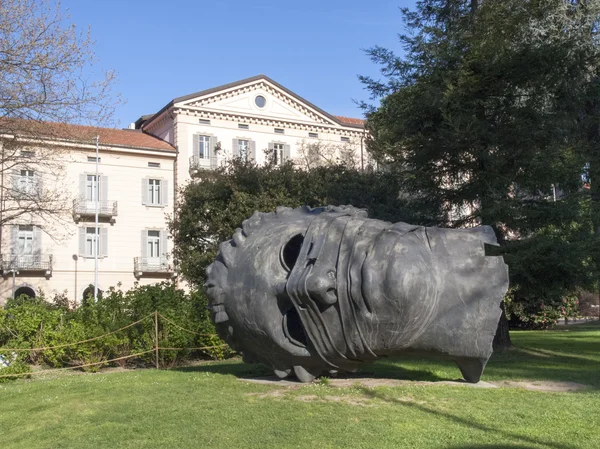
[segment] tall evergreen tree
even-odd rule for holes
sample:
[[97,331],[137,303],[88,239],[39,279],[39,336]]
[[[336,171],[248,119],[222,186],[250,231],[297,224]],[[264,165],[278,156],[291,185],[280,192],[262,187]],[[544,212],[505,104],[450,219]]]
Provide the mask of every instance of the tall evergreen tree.
[[[406,55],[401,57],[378,46],[367,51],[373,61],[382,66],[383,81],[361,77],[373,99],[381,99],[380,106],[369,110],[368,121],[372,137],[368,145],[375,158],[404,172],[403,190],[411,193],[409,202],[426,214],[428,220],[448,226],[492,225],[511,269],[512,301],[539,304],[560,303],[564,295],[589,281],[590,269],[587,239],[591,236],[591,224],[588,219],[589,202],[582,189],[581,174],[587,161],[592,166],[590,152],[582,142],[583,122],[590,130],[597,129],[597,117],[587,97],[592,89],[593,56],[598,50],[594,35],[600,1],[543,0],[524,2],[520,0],[421,0],[414,11],[402,10],[409,33],[399,36]],[[509,344],[509,337],[506,329],[498,343]],[[537,262],[535,267],[528,266],[532,259]]]

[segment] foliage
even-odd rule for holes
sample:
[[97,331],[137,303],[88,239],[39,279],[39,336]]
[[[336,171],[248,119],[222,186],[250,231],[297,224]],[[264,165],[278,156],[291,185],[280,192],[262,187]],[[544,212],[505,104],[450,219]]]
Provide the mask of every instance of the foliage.
[[[90,298],[74,309],[68,308],[63,295],[57,295],[53,303],[46,301],[43,295],[34,299],[25,296],[9,301],[4,309],[0,309],[0,355],[8,356],[11,352],[2,352],[1,347],[23,349],[43,348],[39,350],[18,352],[17,363],[43,363],[53,367],[75,366],[95,364],[84,369],[96,372],[106,361],[149,351],[132,361],[155,364],[155,337],[154,310],[159,312],[158,340],[161,347],[182,349],[159,351],[159,365],[163,367],[172,366],[192,357],[207,356],[214,358],[223,358],[230,355],[230,351],[222,346],[222,341],[214,336],[215,331],[209,319],[206,298],[203,292],[194,291],[187,293],[168,281],[157,285],[137,286],[125,292],[112,287],[95,302]],[[219,346],[215,348],[200,351],[192,349],[207,346]],[[117,363],[124,367],[127,361],[123,359]]]
[[217,170],[200,172],[197,181],[189,184],[183,188],[169,227],[175,243],[174,256],[181,272],[188,282],[200,286],[203,281],[205,268],[213,261],[220,242],[230,239],[236,228],[256,211],[268,212],[273,211],[279,206],[296,207],[304,205],[314,206],[350,204],[354,206],[367,209],[371,217],[389,221],[412,221],[412,214],[404,205],[400,194],[398,177],[390,172],[361,171],[345,164],[334,164],[315,167],[309,170],[299,168],[290,162],[279,166],[273,165],[259,166],[254,163],[236,159]]
[[381,66],[383,81],[361,76],[373,99],[382,99],[378,108],[363,105],[369,110],[368,123],[371,137],[366,146],[375,158],[402,173],[402,188],[412,206],[440,225],[460,227],[482,224],[493,226],[510,268],[513,312],[528,322],[540,315],[539,304],[561,311],[562,298],[591,283],[600,265],[592,262],[599,246],[593,235],[595,225],[590,215],[595,210],[581,179],[590,154],[585,150],[582,122],[597,123],[598,115],[586,113],[598,59],[597,33],[600,1],[574,2],[555,0],[544,2],[456,0],[425,0],[417,2],[415,11],[402,10],[408,32],[399,37],[406,56],[400,57],[379,46],[367,51],[373,61]]

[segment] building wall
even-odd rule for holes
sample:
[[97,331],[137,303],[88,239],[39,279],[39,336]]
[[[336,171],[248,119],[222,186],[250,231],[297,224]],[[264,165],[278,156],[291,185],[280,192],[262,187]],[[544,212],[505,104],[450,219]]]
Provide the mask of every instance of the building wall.
[[[144,154],[130,154],[113,148],[100,152],[99,174],[107,178],[107,200],[117,202],[117,214],[112,221],[108,218],[101,218],[99,227],[106,230],[107,244],[107,256],[99,259],[99,288],[104,289],[121,284],[124,289],[132,287],[136,281],[134,274],[134,258],[142,255],[142,229],[166,230],[165,214],[171,214],[173,210],[172,200],[174,156],[148,152]],[[34,222],[45,226],[45,230],[41,235],[42,254],[51,254],[53,259],[51,276],[47,279],[41,274],[21,271],[15,278],[16,287],[24,285],[43,290],[47,296],[66,291],[70,299],[81,299],[83,290],[94,282],[94,258],[81,257],[79,227],[94,227],[95,216],[82,217],[77,224],[73,216],[66,216],[62,225]],[[80,176],[87,173],[95,174],[95,162],[87,160],[96,154],[92,151],[72,150],[65,161],[64,189],[68,191],[72,200],[80,196]],[[167,205],[162,207],[142,205],[142,181],[145,177],[167,181]],[[0,302],[12,295],[13,280],[12,273],[5,274],[0,280]],[[3,227],[2,255],[11,253],[10,225]],[[167,277],[161,274],[159,278],[143,277],[139,279],[140,284],[154,283]],[[18,223],[25,224],[33,223],[24,216]],[[149,167],[148,162],[159,163],[160,167]]]

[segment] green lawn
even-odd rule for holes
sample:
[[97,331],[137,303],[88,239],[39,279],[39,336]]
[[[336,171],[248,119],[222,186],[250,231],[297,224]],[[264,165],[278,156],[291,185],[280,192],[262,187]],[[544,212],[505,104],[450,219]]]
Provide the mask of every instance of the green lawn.
[[[335,387],[325,382],[295,388],[245,383],[237,377],[265,374],[264,369],[234,360],[172,370],[141,370],[106,374],[64,375],[50,379],[23,380],[0,384],[0,448],[252,448],[437,448],[441,449],[542,448],[600,448],[600,325],[588,324],[542,332],[513,332],[512,337],[517,349],[493,356],[482,379],[489,382],[525,380],[542,386],[546,381],[577,382],[588,387],[578,392],[540,392],[511,387],[490,389],[416,383],[394,387]],[[460,371],[451,363],[405,359],[381,361],[364,369],[371,376],[431,381],[457,379]]]

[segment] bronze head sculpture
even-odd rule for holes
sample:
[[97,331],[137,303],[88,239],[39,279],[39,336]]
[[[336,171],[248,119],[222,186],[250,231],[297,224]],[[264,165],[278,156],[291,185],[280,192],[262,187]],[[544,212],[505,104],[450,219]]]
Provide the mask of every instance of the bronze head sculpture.
[[411,353],[431,354],[455,360],[467,382],[478,382],[492,351],[492,343],[501,313],[500,304],[508,287],[508,272],[501,256],[485,256],[484,244],[497,244],[492,228],[486,226],[462,230],[420,227],[402,223],[395,224],[368,218],[365,211],[351,206],[327,207],[278,208],[274,213],[256,213],[237,230],[231,240],[221,244],[216,260],[207,270],[207,288],[213,320],[221,337],[244,356],[244,361],[264,363],[282,378],[292,373],[300,380],[305,382],[332,371],[354,371],[361,365],[381,357]]

